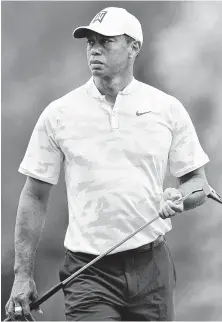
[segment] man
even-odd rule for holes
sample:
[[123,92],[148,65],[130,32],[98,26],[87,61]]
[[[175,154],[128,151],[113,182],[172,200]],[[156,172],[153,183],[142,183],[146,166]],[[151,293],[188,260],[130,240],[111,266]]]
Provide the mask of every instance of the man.
[[[64,163],[69,211],[69,221],[64,244],[67,249],[63,266],[59,276],[63,280],[100,254],[134,231],[146,221],[152,220],[159,212],[160,218],[118,248],[111,254],[102,259],[64,287],[65,303],[65,312],[67,320],[174,320],[174,310],[175,268],[164,235],[172,229],[170,217],[185,210],[196,207],[205,201],[204,193],[200,192],[192,195],[184,203],[180,198],[191,191],[201,187],[206,180],[203,166],[210,160],[201,147],[189,116],[181,103],[175,98],[136,80],[133,76],[133,65],[143,43],[142,29],[138,20],[123,8],[106,8],[96,15],[89,25],[77,28],[73,34],[75,38],[87,38],[87,58],[92,77],[86,84],[50,104],[42,113],[33,132],[27,151],[19,169],[27,178],[19,203],[15,231],[15,278],[10,298],[6,306],[6,313],[12,318],[19,319],[23,315],[31,319],[29,303],[38,297],[33,276],[35,252],[43,229],[48,201],[52,186],[57,184],[62,163]],[[163,182],[168,163],[172,174],[178,178],[178,188],[168,188],[163,192]]]

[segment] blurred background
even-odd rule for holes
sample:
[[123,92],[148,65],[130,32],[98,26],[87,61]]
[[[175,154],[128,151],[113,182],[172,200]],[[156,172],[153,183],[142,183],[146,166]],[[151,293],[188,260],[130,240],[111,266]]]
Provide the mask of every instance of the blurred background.
[[[183,103],[192,118],[202,146],[211,160],[206,167],[209,183],[222,195],[222,125],[222,2],[110,2],[104,1],[94,2],[38,2],[2,2],[2,167],[2,319],[4,315],[4,307],[9,296],[13,281],[13,267],[14,255],[13,238],[18,199],[26,178],[16,171],[23,157],[34,126],[40,114],[49,103],[86,82],[90,76],[85,57],[85,40],[73,40],[72,35],[73,29],[82,24],[88,24],[97,12],[108,6],[116,6],[123,7],[138,17],[142,24],[144,33],[144,44],[135,66],[135,77],[176,97]],[[177,320],[222,320],[222,207],[210,199],[205,205],[173,219],[173,229],[167,236],[171,248],[177,271],[176,306]],[[58,282],[58,271],[62,263],[64,254],[63,241],[67,223],[67,207],[65,186],[62,172],[59,183],[53,190],[45,229],[37,252],[35,275],[38,291],[40,295]],[[63,295],[61,291],[41,306],[44,312],[43,320],[57,321],[64,320],[64,308]],[[175,180],[168,173],[165,186],[175,185]],[[37,320],[41,320],[41,316],[34,314]]]

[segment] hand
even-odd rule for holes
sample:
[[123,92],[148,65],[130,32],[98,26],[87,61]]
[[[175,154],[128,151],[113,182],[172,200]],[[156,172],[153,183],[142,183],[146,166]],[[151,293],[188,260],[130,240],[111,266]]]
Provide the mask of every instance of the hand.
[[180,200],[182,197],[182,195],[179,190],[178,190],[174,188],[166,188],[164,192],[160,203],[160,207],[159,216],[163,219],[165,219],[173,216],[177,213],[181,213],[184,209],[183,201],[181,200],[180,202]]
[[[11,320],[23,320],[34,321],[34,319],[30,311],[30,307],[29,305],[30,303],[38,298],[38,295],[35,283],[33,277],[15,276],[15,278],[12,289],[10,297],[5,307],[6,314],[10,319]],[[36,310],[37,313],[43,314],[43,313],[39,306]]]

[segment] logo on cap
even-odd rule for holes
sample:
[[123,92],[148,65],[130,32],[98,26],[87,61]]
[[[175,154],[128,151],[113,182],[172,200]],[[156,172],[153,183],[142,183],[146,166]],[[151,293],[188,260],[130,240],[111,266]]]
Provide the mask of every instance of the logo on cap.
[[107,11],[102,11],[98,13],[93,20],[92,23],[96,23],[94,22],[99,21],[101,23],[107,13]]

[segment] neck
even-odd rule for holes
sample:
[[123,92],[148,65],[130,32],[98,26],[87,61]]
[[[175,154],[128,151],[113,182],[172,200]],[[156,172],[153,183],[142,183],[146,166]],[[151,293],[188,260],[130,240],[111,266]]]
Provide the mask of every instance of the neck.
[[117,96],[119,91],[121,91],[131,82],[133,78],[133,74],[131,72],[130,74],[126,76],[123,78],[122,76],[108,77],[100,78],[102,77],[93,77],[95,85],[102,95],[105,95],[107,101],[113,105],[114,105]]

